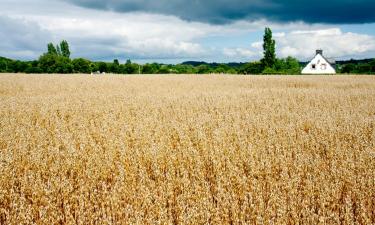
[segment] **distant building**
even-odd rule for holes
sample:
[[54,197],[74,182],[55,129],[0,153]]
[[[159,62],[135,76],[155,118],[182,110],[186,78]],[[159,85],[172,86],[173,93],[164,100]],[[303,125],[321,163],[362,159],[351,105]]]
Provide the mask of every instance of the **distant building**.
[[301,73],[304,74],[336,74],[335,66],[335,62],[334,61],[330,61],[323,56],[323,50],[316,50],[316,54],[315,56],[307,65],[302,71]]

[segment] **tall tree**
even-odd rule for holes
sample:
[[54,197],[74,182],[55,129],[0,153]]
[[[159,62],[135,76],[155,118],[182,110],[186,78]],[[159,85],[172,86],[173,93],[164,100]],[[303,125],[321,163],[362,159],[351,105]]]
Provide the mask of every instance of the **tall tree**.
[[69,45],[67,41],[65,40],[63,40],[60,44],[60,48],[62,56],[69,58],[70,58],[70,54]]
[[61,56],[62,55],[61,50],[59,45],[56,45],[56,47],[57,55]]
[[270,28],[266,27],[265,29],[265,33],[263,39],[264,43],[263,41],[264,58],[262,60],[262,64],[264,68],[273,68],[276,62],[275,45],[275,41],[276,40],[272,39],[272,31]]
[[49,43],[47,46],[48,50],[48,54],[55,55],[57,55],[57,51],[54,45],[52,44],[54,43]]
[[110,72],[115,73],[119,73],[119,70],[120,64],[118,59],[114,59],[113,63],[110,64],[110,69],[109,67]]

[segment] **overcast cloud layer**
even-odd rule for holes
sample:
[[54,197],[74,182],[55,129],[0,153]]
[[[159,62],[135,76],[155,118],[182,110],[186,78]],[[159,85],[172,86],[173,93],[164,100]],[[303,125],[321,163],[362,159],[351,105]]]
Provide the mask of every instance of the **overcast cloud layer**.
[[[82,57],[90,59],[111,61],[115,58],[122,60],[130,59],[140,62],[167,62],[176,63],[188,60],[199,60],[225,62],[259,60],[262,56],[262,38],[264,27],[269,25],[273,30],[277,45],[277,55],[281,57],[292,56],[302,60],[309,60],[314,54],[316,48],[323,48],[327,57],[341,59],[375,57],[375,23],[361,24],[363,22],[372,21],[373,13],[361,13],[365,16],[355,14],[350,15],[337,13],[337,6],[333,10],[333,15],[344,17],[335,22],[334,16],[321,12],[319,21],[312,18],[318,13],[296,14],[292,15],[300,3],[289,1],[291,9],[271,15],[272,9],[264,10],[268,7],[285,8],[288,4],[269,1],[230,1],[220,0],[214,2],[173,0],[157,1],[135,0],[99,1],[35,0],[0,0],[0,56],[21,59],[35,59],[45,51],[47,42],[57,43],[63,39],[69,40],[73,57]],[[371,8],[374,4],[367,1],[341,1],[340,5],[346,5],[346,9],[358,7],[364,10]],[[344,25],[355,22],[360,24],[354,25]]]
[[137,11],[155,13],[159,14],[174,15],[183,19],[188,20],[213,23],[227,23],[243,19],[252,20],[257,20],[260,18],[264,18],[268,20],[285,22],[296,21],[303,21],[309,23],[366,23],[375,22],[375,0],[274,0],[65,0],[81,6],[86,7],[104,10],[111,10],[121,12],[132,12]]

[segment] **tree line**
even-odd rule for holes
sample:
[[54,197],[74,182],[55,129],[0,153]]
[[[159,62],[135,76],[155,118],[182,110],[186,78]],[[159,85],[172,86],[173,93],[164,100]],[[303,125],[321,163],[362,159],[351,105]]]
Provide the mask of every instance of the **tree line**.
[[[256,61],[247,63],[216,63],[194,62],[186,62],[174,65],[170,64],[148,63],[143,65],[131,62],[129,59],[125,63],[121,64],[118,59],[114,59],[113,62],[96,62],[81,58],[70,59],[71,54],[68,42],[64,40],[57,45],[50,43],[47,46],[47,52],[41,55],[38,60],[28,61],[13,60],[8,58],[0,57],[0,72],[15,73],[60,73],[64,74],[77,73],[82,73],[86,74],[93,73],[137,74],[210,74],[210,73],[235,74],[300,74],[302,69],[305,64],[292,57],[282,58],[277,58],[275,53],[276,47],[275,41],[272,37],[272,30],[266,27],[263,39],[263,57],[260,61]],[[375,74],[375,59],[369,60],[359,60],[341,61],[337,63],[337,73],[360,74]]]

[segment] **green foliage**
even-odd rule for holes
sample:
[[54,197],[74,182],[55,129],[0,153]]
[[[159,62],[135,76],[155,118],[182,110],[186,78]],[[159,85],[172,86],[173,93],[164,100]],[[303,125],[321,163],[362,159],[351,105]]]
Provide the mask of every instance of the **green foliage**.
[[205,74],[210,72],[210,69],[208,65],[202,64],[203,65],[199,65],[197,68],[197,73],[200,74]]
[[267,75],[279,74],[279,72],[273,68],[267,67],[262,71],[262,74]]
[[55,47],[53,43],[49,43],[47,46],[47,53],[53,55],[58,55],[57,49]]
[[286,74],[291,75],[300,74],[301,72],[301,68],[299,63],[297,59],[294,58],[289,56],[289,57],[282,59],[277,59],[274,68],[278,74]]
[[375,58],[373,61],[369,63],[371,67],[371,73],[375,73]]
[[263,67],[264,68],[268,68],[266,67],[273,68],[275,65],[276,60],[275,47],[275,40],[272,39],[272,31],[270,28],[266,27],[265,29],[265,33],[263,39],[263,44],[264,56],[262,60],[261,60]]
[[258,61],[247,63],[239,70],[240,73],[245,74],[288,74],[286,75],[300,74],[301,70],[298,60],[292,57],[288,57],[284,59],[276,59],[273,67],[268,67],[264,68],[262,62],[256,62]]
[[7,72],[7,62],[3,60],[0,60],[0,72]]
[[41,68],[43,73],[54,73],[56,70],[57,58],[58,56],[52,53],[49,52],[44,54],[39,58],[39,63],[38,67]]
[[231,73],[233,72],[232,68],[231,68],[227,65],[223,64],[219,64],[214,70],[213,72],[218,74]]
[[350,64],[343,65],[341,71],[341,73],[350,73],[355,71],[356,65],[352,63],[348,63]]
[[120,64],[118,60],[119,59],[115,59],[109,66],[109,72],[117,74],[120,73]]
[[28,67],[25,71],[25,73],[32,74],[36,74],[44,72],[42,70],[42,69],[37,66],[32,66]]
[[255,62],[251,62],[244,65],[240,70],[241,73],[244,74],[261,74],[263,70],[263,66],[261,62],[257,62],[257,61]]
[[138,74],[140,69],[138,64],[132,63],[131,60],[127,60],[125,64],[122,68],[122,72],[125,74]]
[[[33,66],[26,71],[26,69],[22,70],[29,73],[39,72],[48,73],[71,73],[74,71],[74,67],[71,61],[67,55],[67,50],[69,51],[67,42],[63,41],[60,45],[60,48],[55,48],[55,46],[51,43],[50,42],[47,46],[47,53],[45,53],[39,58],[37,66]],[[60,53],[61,50],[61,55]]]
[[98,65],[98,71],[100,71],[102,73],[107,73],[108,71],[108,67],[107,63],[103,62],[99,62]]
[[195,67],[194,67],[191,65],[178,64],[174,66],[174,68],[176,71],[176,73],[181,74],[195,74],[196,72]]
[[66,57],[62,56],[59,56],[58,58],[57,56],[56,67],[55,73],[60,73],[64,74],[73,73],[73,66],[70,59]]
[[56,51],[59,56],[63,55],[62,54],[61,50],[59,45],[56,45]]
[[371,71],[371,65],[366,63],[365,64],[361,64],[357,66],[357,69],[358,73],[362,74],[367,73],[369,72],[367,71]]
[[158,71],[158,74],[169,74],[170,72],[170,70],[167,65],[161,65]]
[[347,63],[343,63],[341,62],[339,66],[338,72],[346,74],[375,74],[375,59],[371,60],[367,60],[364,62],[359,61],[351,60]]
[[28,73],[33,73],[35,74],[44,72],[39,67],[38,63],[39,64],[38,60],[34,60],[34,61],[29,62],[29,64],[28,68],[23,72]]
[[90,64],[90,68],[91,72],[98,72],[99,70],[99,68],[98,63],[92,62]]
[[40,68],[43,73],[72,73],[73,71],[73,66],[69,58],[63,56],[59,56],[54,54],[44,53],[39,59],[39,63],[38,67]]
[[144,65],[143,65],[142,69],[142,73],[145,74],[157,74],[161,66],[159,65],[161,64],[154,63],[150,64],[148,63]]
[[85,73],[87,74],[92,72],[91,67],[91,62],[88,60],[82,58],[78,58],[73,60],[72,59],[73,71],[76,73]]
[[63,40],[60,44],[61,55],[64,57],[69,58],[70,58],[70,54],[71,54],[69,49],[69,45],[67,41],[65,40]]

